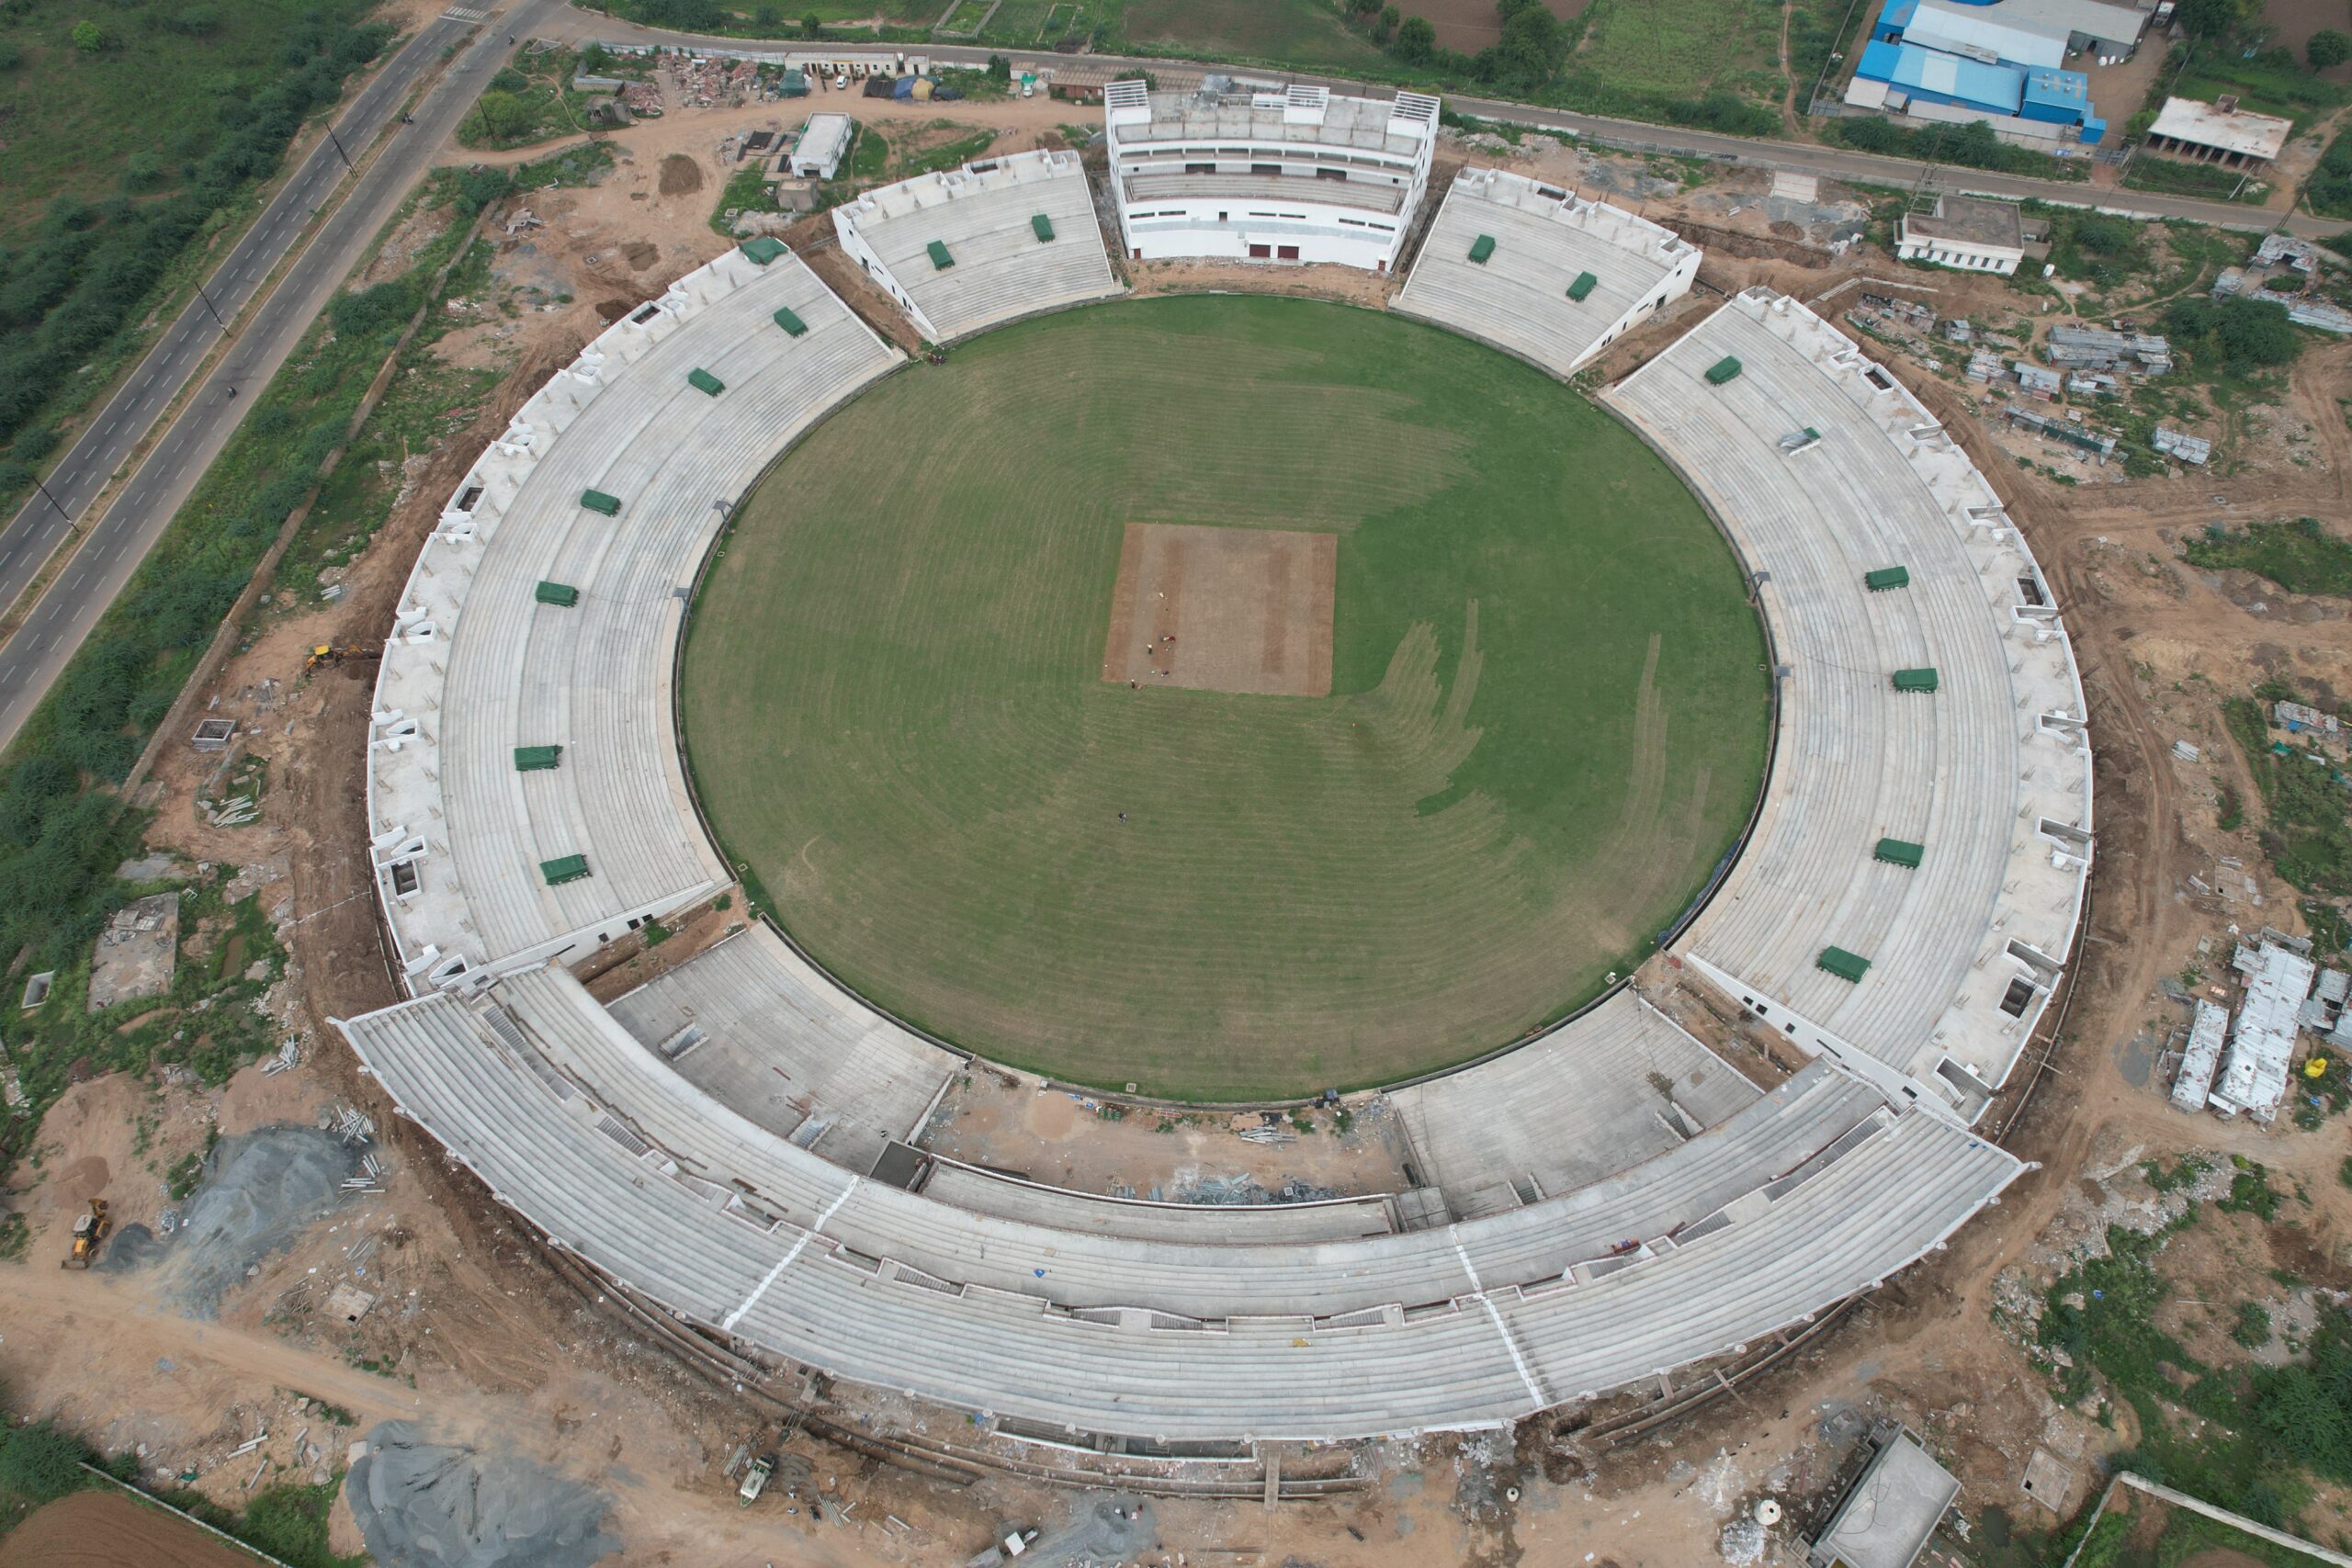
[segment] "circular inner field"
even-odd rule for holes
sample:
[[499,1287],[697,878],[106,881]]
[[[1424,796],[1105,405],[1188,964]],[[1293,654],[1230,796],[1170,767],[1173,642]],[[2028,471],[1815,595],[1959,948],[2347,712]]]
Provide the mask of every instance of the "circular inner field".
[[979,1054],[1072,1081],[1202,1100],[1250,1100],[1392,1080],[1491,1050],[1574,1009],[1639,959],[1735,841],[1754,800],[1767,744],[1763,639],[1732,555],[1694,498],[1640,440],[1589,401],[1511,358],[1400,317],[1310,301],[1228,296],[1101,305],[1003,329],[881,384],[816,431],[741,508],[693,612],[681,699],[696,787],[726,849],[791,935],[843,982],[908,1021]]

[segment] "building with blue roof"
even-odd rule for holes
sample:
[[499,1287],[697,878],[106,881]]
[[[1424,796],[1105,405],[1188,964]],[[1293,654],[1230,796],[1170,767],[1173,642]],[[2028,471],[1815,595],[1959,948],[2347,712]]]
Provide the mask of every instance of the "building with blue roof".
[[1848,103],[1945,122],[1983,118],[2010,140],[2033,144],[2072,139],[2094,145],[2103,138],[2105,123],[2094,111],[2087,75],[2058,64],[2078,43],[2105,48],[2099,35],[2080,33],[2076,25],[2107,26],[2090,14],[2119,9],[2094,0],[1884,0],[1845,97]]
[[1897,87],[1909,99],[1981,109],[1993,116],[2018,117],[2023,99],[2027,73],[2020,67],[1991,63],[1940,52],[1912,44],[1874,41],[1866,47],[1856,75]]

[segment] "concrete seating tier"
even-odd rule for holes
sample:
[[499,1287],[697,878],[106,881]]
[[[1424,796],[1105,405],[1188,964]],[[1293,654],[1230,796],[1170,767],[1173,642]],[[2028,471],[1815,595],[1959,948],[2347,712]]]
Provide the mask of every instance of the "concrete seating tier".
[[[1973,1118],[2008,1073],[2068,953],[2087,867],[2091,802],[2083,704],[2070,649],[2037,567],[1981,476],[1916,401],[1843,336],[1797,303],[1754,290],[1727,305],[1611,389],[1608,397],[1710,502],[1754,573],[1783,674],[1773,781],[1749,840],[1721,890],[1678,945],[1697,966],[1810,1048],[1856,1048]],[[1818,966],[1830,945],[1870,960],[1858,984]],[[1933,694],[1894,692],[1893,671],[1926,666],[1939,672]],[[1874,858],[1885,838],[1925,846],[1916,870]],[[1864,573],[1894,564],[1907,568],[1907,586],[1872,593]],[[1729,356],[1741,372],[1717,386],[1704,373]]]
[[1131,1302],[1072,1309],[1042,1293],[1046,1284],[1104,1249],[1104,1240],[1055,1231],[1057,1250],[1010,1260],[1025,1277],[1012,1288],[961,1282],[847,1246],[842,1226],[855,1203],[896,1191],[852,1178],[810,1223],[797,1224],[654,1148],[536,1053],[538,1031],[610,1032],[620,1051],[641,1050],[560,970],[512,976],[493,991],[513,1011],[438,993],[343,1025],[370,1072],[510,1207],[599,1269],[706,1325],[852,1380],[954,1405],[1102,1432],[1163,1438],[1340,1438],[1500,1423],[1720,1350],[1822,1309],[1935,1247],[2015,1176],[2016,1161],[1936,1115],[1884,1116],[1682,1233],[1546,1282],[1515,1286],[1480,1278],[1464,1226],[1339,1246],[1340,1253],[1410,1245],[1453,1258],[1456,1285],[1430,1304],[1345,1308],[1324,1289],[1346,1274],[1321,1260],[1334,1247],[1265,1246],[1267,1281],[1288,1294],[1281,1310],[1212,1320],[1151,1304],[1152,1280],[1137,1276]]
[[1412,1142],[1424,1181],[1441,1188],[1454,1213],[1470,1217],[1572,1190],[1669,1151],[1756,1100],[1761,1091],[1647,1002],[1625,993],[1540,1040],[1474,1067],[1408,1087],[1389,1096]]
[[754,925],[612,1003],[610,1012],[639,1043],[662,1055],[682,1077],[767,1131],[854,1171],[869,1170],[889,1139],[911,1139],[963,1058],[895,1024],[842,990],[765,926]]
[[[415,566],[379,681],[369,803],[382,863],[418,845],[407,866],[418,887],[385,900],[405,964],[421,979],[437,958],[479,967],[592,945],[720,886],[727,874],[695,825],[671,734],[670,667],[688,587],[724,512],[781,446],[899,359],[794,257],[763,268],[732,251],[615,328],[535,397],[469,476]],[[564,747],[558,768],[518,772],[514,749],[548,743]],[[555,886],[542,863],[584,854],[588,875]],[[608,518],[581,503],[592,489],[621,498],[620,514]],[[578,590],[570,608],[538,602],[542,581]],[[696,367],[718,375],[727,390],[715,399],[688,385]],[[791,336],[772,320],[776,309],[792,310],[808,330]]]
[[[1259,1244],[1268,1238],[1295,1240],[1289,1217],[1262,1212],[1236,1234],[1228,1209],[1111,1204],[1074,1193],[1035,1189],[1036,1208],[1010,1215],[962,1212],[937,1199],[868,1180],[767,1134],[731,1108],[680,1083],[652,1053],[628,1036],[567,973],[551,968],[511,976],[490,993],[535,1051],[640,1140],[699,1176],[741,1192],[784,1220],[823,1227],[845,1246],[950,1280],[1040,1294],[1062,1306],[1140,1305],[1196,1317],[1292,1309],[1305,1288],[1302,1258],[1318,1269],[1311,1289],[1323,1312],[1443,1301],[1461,1290],[1464,1266],[1491,1281],[1537,1281],[1610,1258],[1626,1240],[1671,1235],[1885,1118],[1883,1098],[1866,1086],[1824,1066],[1758,1100],[1708,1136],[1546,1203],[1457,1225],[1442,1246],[1422,1235],[1385,1235],[1285,1252]],[[1144,1210],[1109,1235],[1102,1209]],[[1093,1211],[1084,1226],[1067,1223],[1080,1204]]]
[[[1458,175],[1446,194],[1393,309],[1472,336],[1565,378],[1658,304],[1686,293],[1697,268],[1700,252],[1670,231],[1634,214],[1501,171],[1468,168]],[[1595,280],[1585,299],[1570,299],[1568,289],[1587,273]],[[1482,236],[1496,241],[1491,255],[1476,262],[1470,254]]]
[[[1112,296],[1118,292],[1085,174],[1076,153],[1036,152],[1011,155],[881,187],[833,210],[835,226],[845,251],[901,303],[927,339],[945,344],[1025,316]],[[942,244],[953,265],[939,267],[930,250]],[[1054,237],[1042,240],[1033,222],[1042,213]]]

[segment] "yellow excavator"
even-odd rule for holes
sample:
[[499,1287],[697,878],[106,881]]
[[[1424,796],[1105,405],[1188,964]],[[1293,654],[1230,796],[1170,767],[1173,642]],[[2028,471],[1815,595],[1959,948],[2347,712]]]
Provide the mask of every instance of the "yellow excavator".
[[382,649],[380,644],[338,646],[331,644],[322,644],[312,648],[306,658],[304,671],[305,675],[348,663],[377,660],[381,658]]
[[87,1213],[76,1218],[71,1235],[71,1249],[68,1257],[60,1262],[62,1268],[87,1269],[95,1260],[100,1244],[111,1229],[107,1201],[95,1198],[90,1200]]

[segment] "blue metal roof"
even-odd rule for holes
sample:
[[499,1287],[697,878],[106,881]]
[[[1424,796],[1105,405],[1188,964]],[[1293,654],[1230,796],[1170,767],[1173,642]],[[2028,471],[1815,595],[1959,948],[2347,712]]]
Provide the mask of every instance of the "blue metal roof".
[[2084,73],[2057,69],[2030,71],[2027,76],[2020,109],[2025,118],[2059,124],[2077,124],[2089,116],[2092,107],[2088,94],[2088,78]]
[[1918,96],[2015,117],[2022,101],[2026,73],[2019,67],[1986,63],[1905,43],[1897,45],[1876,40],[1866,47],[1856,73],[1868,79],[1883,81]]

